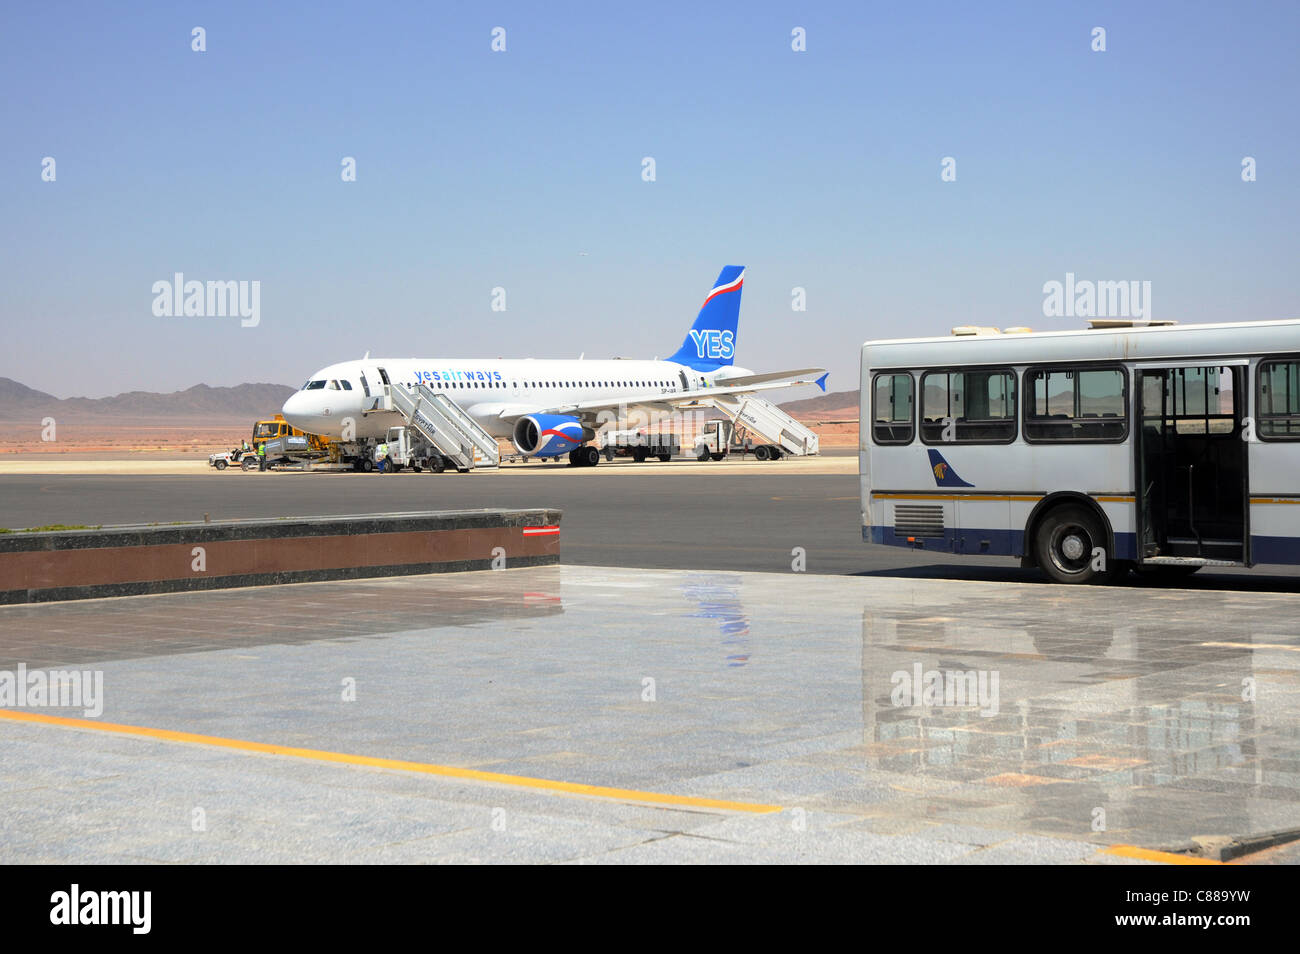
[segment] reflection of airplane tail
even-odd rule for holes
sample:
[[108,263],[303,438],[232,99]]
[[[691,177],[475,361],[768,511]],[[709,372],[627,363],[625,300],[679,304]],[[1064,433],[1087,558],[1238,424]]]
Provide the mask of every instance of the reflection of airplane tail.
[[680,348],[668,360],[702,371],[710,371],[733,364],[745,267],[728,265],[723,267]]
[[698,611],[690,615],[695,618],[716,619],[726,652],[726,665],[731,668],[745,667],[751,658],[749,642],[750,624],[740,596],[740,578],[732,575],[692,574],[683,587],[683,596],[698,603]]

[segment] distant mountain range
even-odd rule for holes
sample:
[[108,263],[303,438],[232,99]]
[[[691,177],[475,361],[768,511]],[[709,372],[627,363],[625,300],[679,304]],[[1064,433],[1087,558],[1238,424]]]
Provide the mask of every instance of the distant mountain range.
[[174,418],[235,418],[243,421],[268,416],[278,411],[295,388],[284,385],[261,383],[249,383],[231,387],[213,387],[201,384],[179,392],[161,393],[135,391],[99,399],[81,398],[61,399],[0,376],[0,419],[11,420],[18,416],[28,417],[36,413],[67,417],[98,416]]
[[[61,399],[0,376],[0,419],[10,420],[35,414],[80,417],[104,416],[166,418],[231,418],[243,421],[265,417],[278,412],[294,388],[284,385],[264,383],[247,383],[232,387],[213,387],[203,384],[172,393],[135,391],[99,399],[81,398]],[[823,416],[857,417],[858,395],[857,390],[830,393],[780,405],[788,414],[805,419]]]
[[831,392],[807,399],[788,402],[778,405],[791,416],[804,420],[824,418],[846,419],[854,419],[858,417],[860,400],[858,390]]

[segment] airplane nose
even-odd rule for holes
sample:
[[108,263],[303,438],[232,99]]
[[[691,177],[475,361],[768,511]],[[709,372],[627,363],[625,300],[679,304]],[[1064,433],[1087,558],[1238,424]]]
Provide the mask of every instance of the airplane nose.
[[296,427],[302,429],[300,422],[309,416],[306,405],[309,403],[306,396],[303,392],[295,392],[286,401],[282,407],[281,413],[287,422]]

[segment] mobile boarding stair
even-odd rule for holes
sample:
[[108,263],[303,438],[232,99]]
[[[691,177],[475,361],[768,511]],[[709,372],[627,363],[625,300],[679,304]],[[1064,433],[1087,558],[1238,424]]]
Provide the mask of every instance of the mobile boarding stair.
[[727,415],[736,426],[742,426],[772,444],[781,448],[784,453],[794,456],[815,455],[819,453],[819,438],[813,431],[787,414],[774,404],[758,396],[747,394],[709,396],[705,401]]
[[408,421],[408,426],[419,434],[463,472],[475,467],[492,468],[499,466],[500,456],[497,440],[485,431],[478,423],[447,395],[432,390],[426,385],[418,384],[412,388],[395,385],[388,385],[391,408],[401,414]]

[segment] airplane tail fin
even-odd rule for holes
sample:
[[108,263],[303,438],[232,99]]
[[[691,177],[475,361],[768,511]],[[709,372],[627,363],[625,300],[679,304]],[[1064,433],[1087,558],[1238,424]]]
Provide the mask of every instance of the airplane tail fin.
[[678,351],[666,359],[705,372],[733,364],[743,282],[744,266],[724,266],[701,308],[693,325]]

